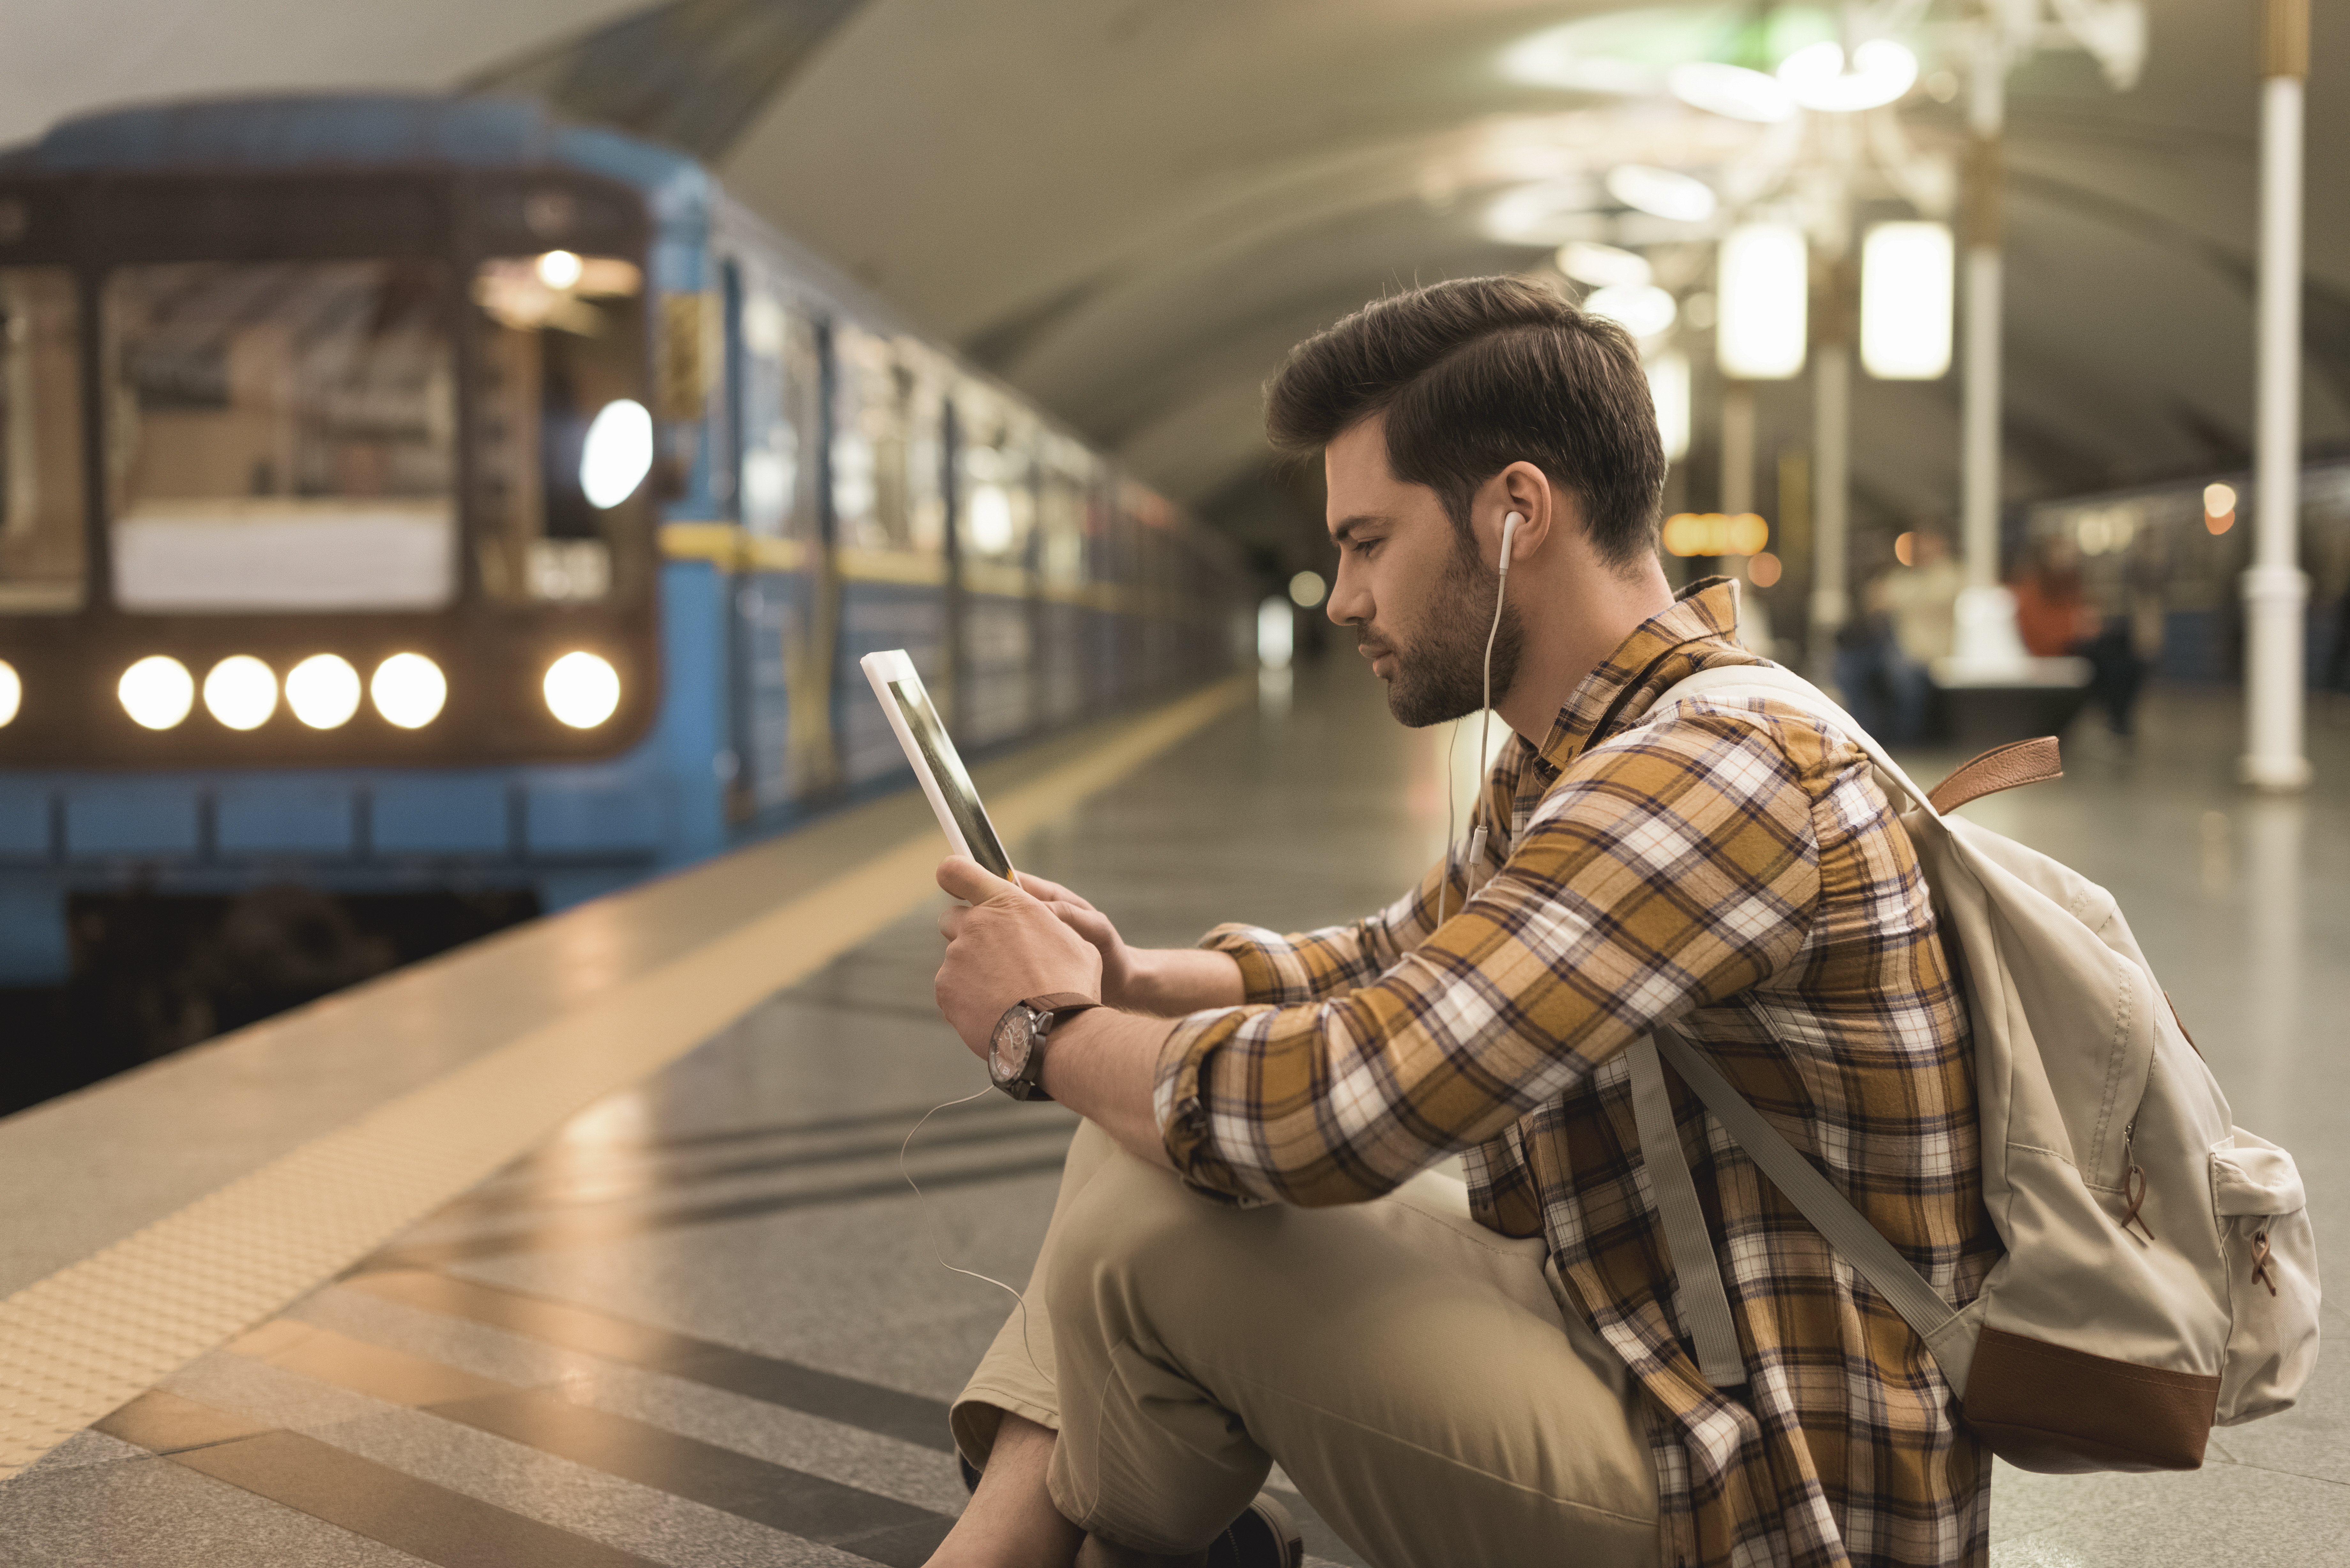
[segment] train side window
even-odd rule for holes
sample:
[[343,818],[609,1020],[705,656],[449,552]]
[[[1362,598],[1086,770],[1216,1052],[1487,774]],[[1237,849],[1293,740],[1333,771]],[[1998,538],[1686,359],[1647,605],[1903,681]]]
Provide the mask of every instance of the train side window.
[[107,462],[110,493],[113,596],[130,611],[272,611],[438,608],[455,597],[454,400],[445,274],[438,263],[358,259],[350,262],[181,263],[117,268],[105,286]]
[[629,260],[556,251],[535,256],[493,258],[479,264],[471,294],[483,319],[472,417],[477,560],[484,588],[492,597],[510,603],[591,602],[639,592],[652,518],[649,480],[655,462],[655,424],[647,402],[642,273]]
[[73,275],[65,268],[0,268],[0,613],[57,613],[77,610],[84,601],[84,482],[78,302]]
[[944,366],[935,354],[911,339],[892,339],[842,323],[835,328],[836,400],[831,469],[837,542],[847,550],[938,557],[943,552],[945,524],[943,454]]
[[740,309],[742,368],[737,420],[740,443],[739,515],[747,533],[813,543],[819,535],[815,437],[820,395],[820,365],[814,326],[805,316],[787,307],[767,283],[751,280],[745,287]]
[[1014,571],[1033,569],[1035,542],[1038,428],[1032,415],[983,383],[965,382],[957,391],[960,544],[968,562]]
[[1048,431],[1040,446],[1038,514],[1039,531],[1038,568],[1046,585],[1064,592],[1082,585],[1086,579],[1086,550],[1089,503],[1095,488],[1097,461],[1079,441]]

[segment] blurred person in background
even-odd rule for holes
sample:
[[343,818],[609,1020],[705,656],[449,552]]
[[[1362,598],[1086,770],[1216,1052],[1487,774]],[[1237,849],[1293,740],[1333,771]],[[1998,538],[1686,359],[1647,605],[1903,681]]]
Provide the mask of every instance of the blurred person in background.
[[1950,599],[1943,603],[1939,632],[1935,626],[1930,586],[1913,582],[1916,542],[1926,535],[1903,534],[1895,545],[1896,564],[1867,575],[1858,592],[1860,613],[1838,630],[1834,670],[1846,708],[1864,727],[1890,744],[1912,743],[1924,737],[1932,690],[1927,666],[1931,659],[1948,654],[1952,638]]
[[2077,548],[2069,535],[2054,535],[2043,536],[2031,548],[2023,572],[2013,584],[2018,630],[2028,652],[2040,659],[2074,655],[2098,635],[2102,624],[2085,598]]
[[2019,631],[2028,652],[2039,658],[2071,656],[2086,659],[2093,670],[2090,699],[2104,708],[2111,732],[2124,736],[2132,733],[2134,707],[2147,665],[2135,646],[2134,623],[2142,585],[2150,582],[2154,603],[2154,647],[2158,652],[2160,639],[2159,565],[2143,566],[2135,550],[2126,572],[2126,609],[2107,621],[2085,597],[2077,546],[2068,535],[2045,535],[2033,548],[2026,572],[2013,586]]
[[1897,564],[1882,580],[1883,599],[1891,621],[1898,662],[1892,680],[1897,713],[1892,732],[1895,740],[1921,740],[1927,732],[1932,690],[1929,670],[1934,662],[1951,655],[1955,639],[1955,607],[1964,578],[1942,534],[1920,528],[1903,535],[1896,544]]
[[1859,612],[1836,628],[1833,668],[1835,682],[1845,707],[1864,728],[1891,744],[1911,738],[1901,732],[1899,684],[1903,665],[1885,594],[1885,573],[1869,575],[1858,589]]

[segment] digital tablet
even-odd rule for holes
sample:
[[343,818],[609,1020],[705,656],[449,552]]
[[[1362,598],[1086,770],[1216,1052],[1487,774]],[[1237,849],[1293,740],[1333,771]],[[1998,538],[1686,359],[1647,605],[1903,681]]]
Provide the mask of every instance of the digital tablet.
[[1008,881],[1015,881],[1011,862],[910,657],[903,649],[869,653],[859,661],[952,849]]

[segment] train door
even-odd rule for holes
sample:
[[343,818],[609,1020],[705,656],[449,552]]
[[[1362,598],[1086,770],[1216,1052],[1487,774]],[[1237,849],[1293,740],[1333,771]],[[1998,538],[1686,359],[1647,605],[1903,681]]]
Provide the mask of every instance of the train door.
[[1047,724],[1067,723],[1087,709],[1093,699],[1087,674],[1091,607],[1088,602],[1086,554],[1087,514],[1097,462],[1081,443],[1058,432],[1047,431],[1040,444],[1037,470],[1038,526],[1033,549],[1037,584],[1035,613],[1038,699],[1042,722]]
[[840,609],[834,684],[843,780],[851,786],[888,775],[905,766],[902,754],[858,666],[864,654],[884,649],[905,648],[951,724],[956,722],[954,653],[948,633],[949,549],[947,361],[914,339],[879,335],[845,321],[833,326],[829,478]]
[[818,463],[821,361],[816,325],[768,271],[748,258],[736,258],[725,269],[727,323],[727,409],[736,520],[742,531],[730,616],[733,753],[739,763],[730,793],[730,815],[737,821],[756,820],[836,787],[839,772],[830,710],[837,598],[825,548]]
[[1037,460],[1041,426],[1026,410],[983,383],[966,380],[955,391],[955,506],[963,663],[962,732],[970,744],[983,744],[1028,732],[1038,723],[1036,628],[1033,611],[1037,540]]

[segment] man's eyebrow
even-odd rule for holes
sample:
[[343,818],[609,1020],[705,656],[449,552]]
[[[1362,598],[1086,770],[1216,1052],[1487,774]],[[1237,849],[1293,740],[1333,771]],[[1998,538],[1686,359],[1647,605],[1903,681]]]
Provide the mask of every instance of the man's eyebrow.
[[1343,545],[1349,542],[1350,536],[1358,526],[1384,524],[1389,520],[1384,516],[1378,514],[1355,514],[1342,520],[1329,530],[1334,541]]

